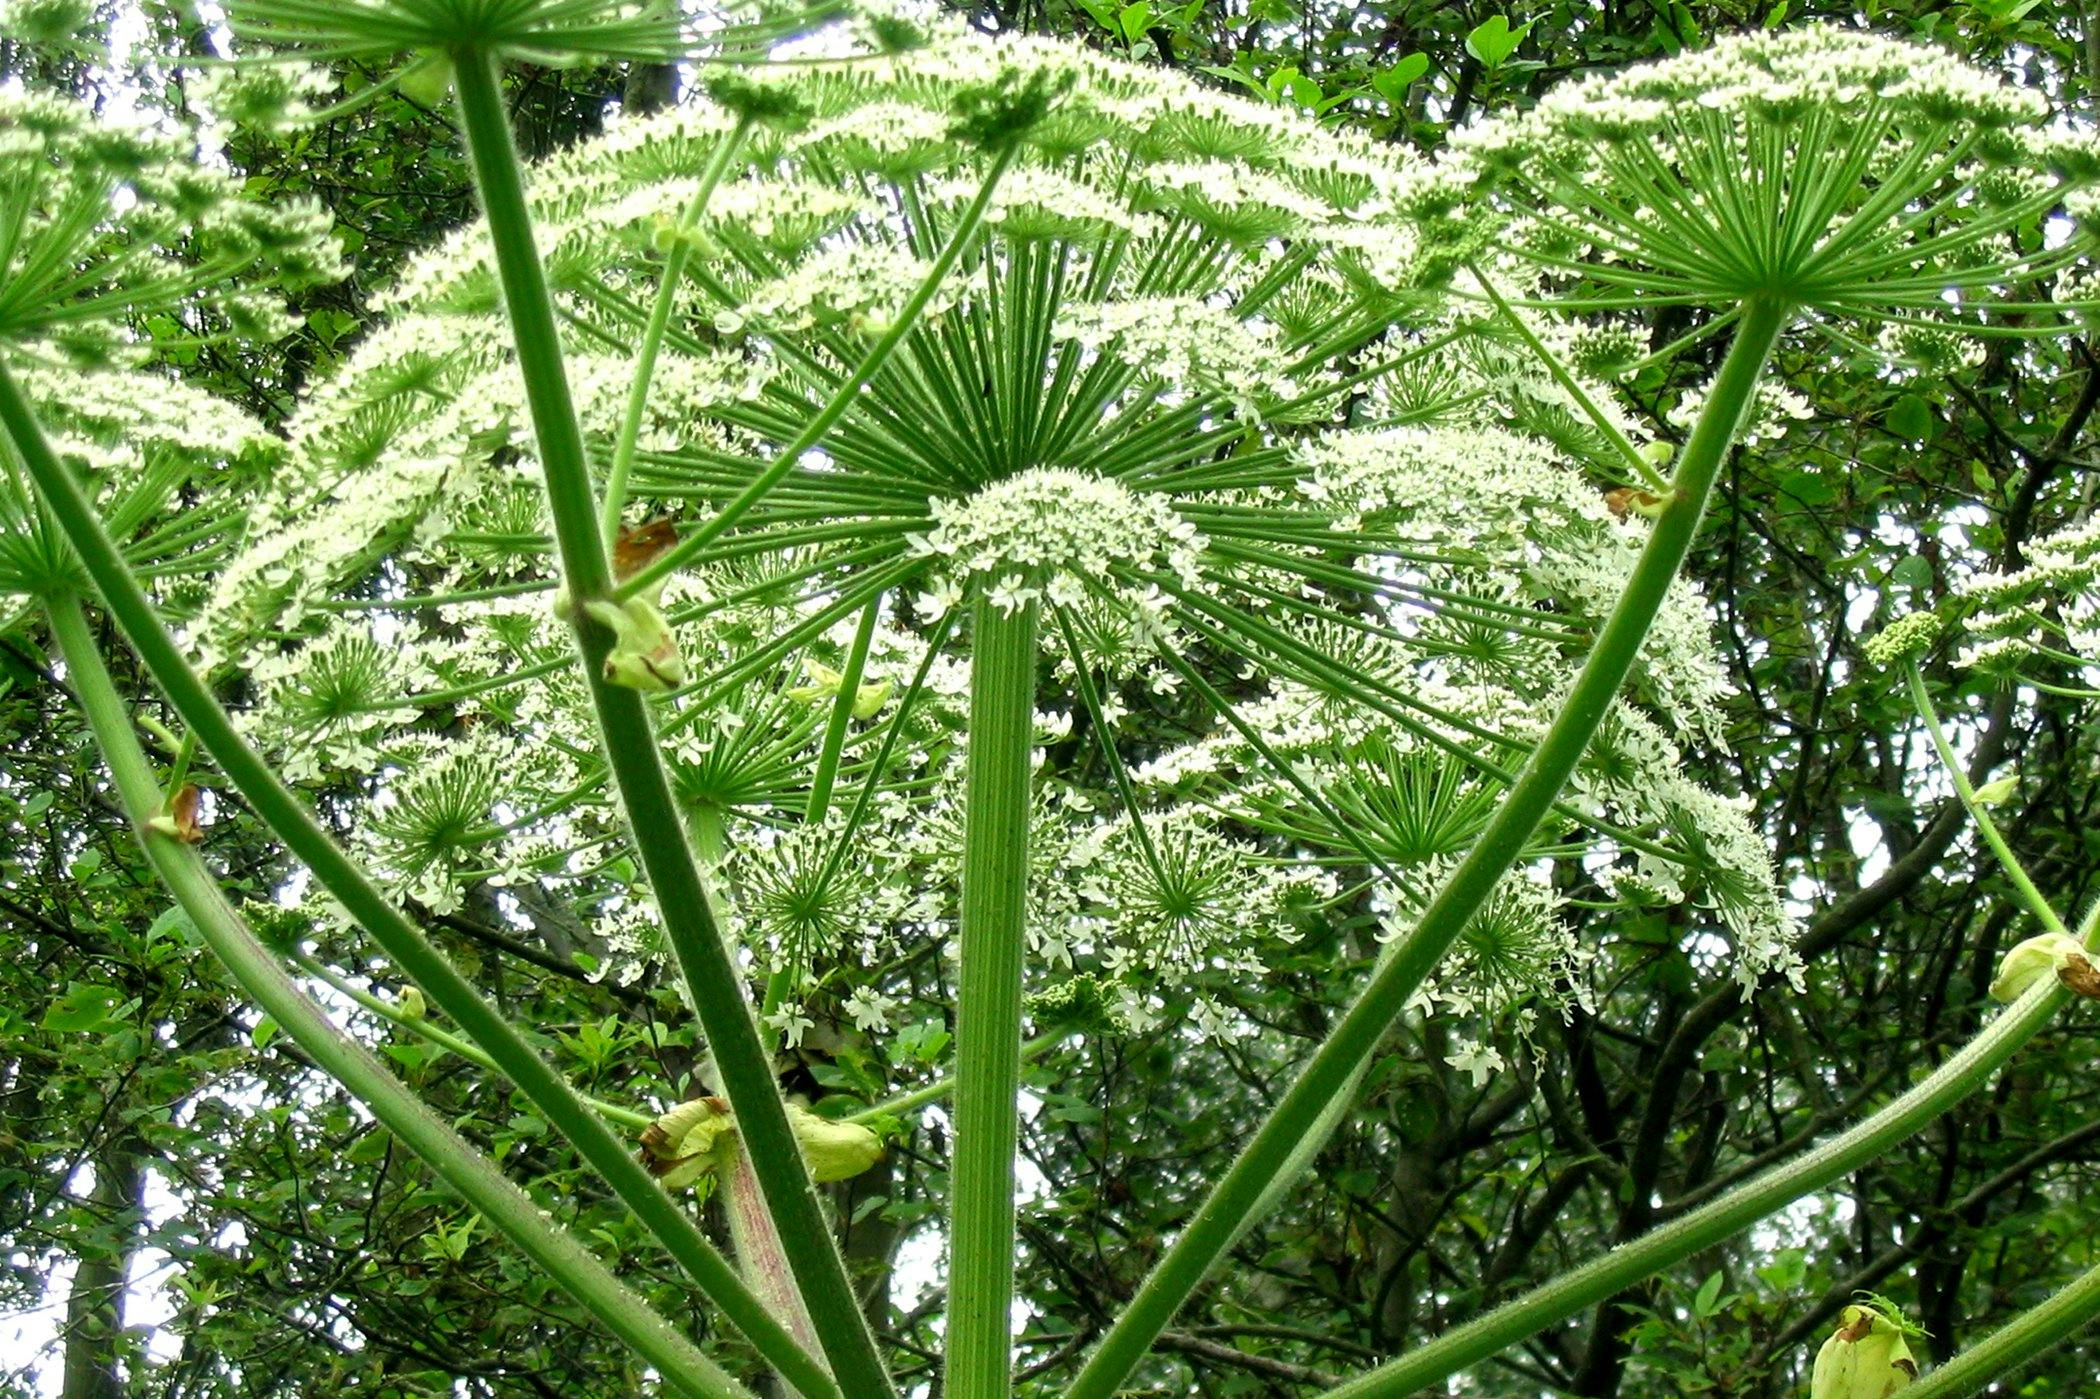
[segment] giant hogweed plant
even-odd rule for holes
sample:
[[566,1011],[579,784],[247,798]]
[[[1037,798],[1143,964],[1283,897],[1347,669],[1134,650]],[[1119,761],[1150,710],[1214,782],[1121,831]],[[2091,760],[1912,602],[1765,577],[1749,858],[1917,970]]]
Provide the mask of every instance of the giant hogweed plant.
[[[1798,974],[1768,860],[1738,809],[1683,774],[1682,750],[1712,739],[1720,681],[1682,565],[1717,471],[1761,406],[1774,347],[1796,334],[1913,358],[1964,337],[2054,332],[2027,289],[2080,266],[2089,149],[2045,132],[2041,105],[1924,49],[1834,30],[1748,40],[1554,93],[1532,113],[1479,126],[1435,166],[1088,52],[867,19],[775,63],[702,66],[706,97],[523,172],[500,103],[501,61],[668,56],[687,42],[664,16],[598,4],[260,0],[235,16],[248,34],[325,58],[410,51],[449,77],[486,217],[403,275],[386,325],[308,399],[284,445],[184,400],[219,430],[184,431],[155,378],[99,396],[67,364],[122,355],[121,316],[174,307],[198,333],[267,339],[267,288],[327,269],[310,216],[251,212],[208,174],[171,186],[84,118],[37,104],[8,138],[0,413],[10,441],[8,591],[40,611],[147,852],[194,926],[263,1009],[466,1200],[680,1393],[746,1393],[322,1013],[312,977],[502,1077],[529,1099],[788,1386],[807,1395],[895,1392],[811,1184],[867,1163],[867,1130],[950,1096],[944,1392],[1009,1392],[1021,1056],[1068,1032],[1255,1036],[1233,989],[1303,931],[1367,905],[1384,927],[1361,991],[1076,1373],[1030,1383],[1105,1397],[1342,1120],[1369,1056],[1401,1015],[1448,1019],[1462,1067],[1493,1075],[1498,1042],[1583,993],[1590,955],[1556,915],[1568,886],[1626,905],[1682,902],[1742,982]],[[582,1097],[423,934],[416,917],[526,892],[564,904],[610,978],[673,972],[709,1050],[687,1103],[664,1115]],[[1412,1394],[1719,1241],[1861,1164],[1980,1085],[2070,994],[2042,977],[1973,1043],[1888,1107],[1810,1153],[1343,1386],[1354,1394]],[[250,807],[309,874],[299,911],[309,943],[370,939],[418,994],[413,1010],[368,994],[300,946],[259,941],[198,854],[191,768]],[[776,1057],[823,1019],[875,1035],[922,1017],[925,958],[954,963],[954,1073],[885,1105],[785,1101]],[[1636,439],[1606,382],[1631,359],[1678,356],[1708,336],[1727,343],[1680,450]],[[137,651],[183,725],[168,771],[142,747],[94,644],[92,598]],[[719,1176],[737,1224],[732,1262],[665,1188]],[[1638,333],[1649,306],[1686,307],[1691,333],[1655,350]],[[1197,737],[1167,749],[1131,713],[1171,703]],[[2021,1334],[2029,1347],[2088,1313],[2087,1287]]]

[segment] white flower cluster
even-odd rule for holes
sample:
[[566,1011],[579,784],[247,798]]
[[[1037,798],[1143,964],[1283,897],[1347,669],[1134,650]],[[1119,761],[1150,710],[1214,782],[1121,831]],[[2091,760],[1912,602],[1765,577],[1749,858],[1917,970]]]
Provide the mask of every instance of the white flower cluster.
[[345,271],[324,213],[313,199],[245,199],[240,176],[198,160],[189,142],[74,101],[29,93],[15,85],[0,87],[0,187],[8,190],[8,233],[0,252],[0,342],[17,344],[47,337],[112,353],[126,338],[114,324],[125,317],[167,313],[175,325],[203,324],[241,340],[267,343],[291,330],[279,290],[341,277]]
[[[1512,340],[1408,356],[1461,326],[1411,286],[1436,259],[1416,235],[1426,180],[1411,157],[1323,132],[1311,120],[1068,46],[959,34],[926,52],[768,73],[812,112],[798,132],[755,129],[695,218],[687,209],[734,123],[705,104],[628,122],[540,167],[530,189],[593,465],[610,458],[667,247],[689,253],[638,427],[625,518],[690,544],[661,601],[686,677],[652,702],[673,786],[754,974],[785,978],[776,1026],[792,1036],[826,1017],[872,1029],[903,1013],[926,946],[954,933],[966,668],[948,612],[965,601],[1058,608],[1044,690],[1027,936],[1046,977],[1088,978],[1115,1022],[1137,1030],[1183,1018],[1209,1035],[1244,1031],[1235,991],[1364,867],[1334,808],[1392,863],[1433,874],[1475,832],[1488,769],[1518,764],[1630,569],[1646,525],[1617,518],[1544,417],[1576,422],[1579,405]],[[396,888],[437,909],[534,883],[590,924],[620,979],[656,953],[655,912],[629,878],[567,629],[547,605],[556,578],[534,440],[480,226],[415,261],[392,296],[399,313],[303,404],[274,494],[219,588],[209,648],[258,682],[253,732],[320,786]],[[1592,802],[1599,819],[1642,831],[1669,869],[1648,872],[1610,837],[1559,838],[1625,870],[1629,898],[1676,897],[1746,919],[1714,891],[1770,878],[1733,845],[1689,850],[1658,829],[1700,794],[1661,784],[1678,750],[1662,748],[1644,807],[1637,773]],[[1482,921],[1479,955],[1437,991],[1479,1017],[1521,1011],[1520,962],[1535,985],[1582,980],[1547,900],[1521,881]],[[1720,684],[1697,595],[1676,589],[1638,676],[1636,702],[1672,735],[1709,728]],[[1027,133],[976,229],[956,247],[993,158],[955,133],[957,116],[1014,65],[1070,75],[1074,90]],[[1125,809],[1119,782],[1081,791],[1062,745],[1085,741],[1142,770],[1142,814]],[[1228,654],[1237,726],[1183,672]],[[692,532],[769,469],[779,482],[718,535]],[[869,605],[881,619],[853,695],[838,674]],[[830,719],[846,728],[827,805],[811,779]],[[1160,722],[1211,721],[1212,737],[1159,754]],[[813,451],[784,452],[825,404],[841,410]],[[1419,769],[1404,802],[1380,782],[1385,760]],[[903,321],[944,252],[955,270]],[[896,329],[892,358],[860,374],[870,344]]]
[[1203,538],[1162,493],[1134,491],[1117,482],[1066,469],[1037,469],[998,481],[965,499],[934,502],[934,528],[923,538],[922,551],[942,561],[966,586],[982,582],[1000,610],[1009,613],[1039,598],[1068,608],[1084,601],[1092,589],[1111,589],[1140,613],[1158,613],[1158,591],[1136,575],[1157,568],[1191,588],[1200,587]]
[[1454,135],[1446,176],[1451,201],[1472,197],[1492,203],[1505,183],[1525,188],[1525,202],[1553,213],[1514,232],[1526,255],[1628,307],[1659,293],[1730,308],[1753,298],[1775,298],[1840,319],[1964,318],[1987,267],[2003,270],[2002,285],[2046,275],[2078,257],[2078,246],[2031,258],[2006,241],[2007,232],[2100,175],[2100,163],[2040,131],[2049,111],[2043,93],[2011,86],[1940,49],[1839,27],[1805,26],[1729,36],[1665,60],[1558,86],[1525,113],[1491,119]]
[[1964,607],[1962,643],[1956,655],[1957,664],[1981,669],[2019,671],[2031,666],[2083,674],[2082,685],[2100,681],[2100,520],[2086,520],[2027,545],[2027,566],[2015,572],[1982,574],[1966,582],[1956,592]]
[[1265,405],[1299,396],[1302,385],[1283,370],[1289,359],[1271,327],[1247,323],[1228,310],[1187,297],[1149,297],[1112,303],[1071,302],[1060,308],[1055,324],[1056,334],[1138,369],[1166,388],[1197,386],[1222,394],[1251,418],[1259,420]]

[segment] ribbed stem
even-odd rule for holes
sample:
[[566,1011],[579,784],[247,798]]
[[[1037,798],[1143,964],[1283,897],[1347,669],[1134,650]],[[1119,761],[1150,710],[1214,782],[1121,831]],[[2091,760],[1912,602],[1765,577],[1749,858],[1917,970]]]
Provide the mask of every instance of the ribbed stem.
[[532,1201],[337,1026],[301,991],[228,903],[210,870],[190,847],[144,828],[161,807],[163,794],[104,665],[77,598],[52,600],[46,613],[67,674],[148,860],[207,945],[251,998],[319,1068],[336,1080],[488,1222],[682,1393],[714,1399],[749,1399],[749,1393],[706,1358],[566,1232],[549,1222]]
[[816,1340],[811,1320],[795,1286],[794,1277],[779,1236],[766,1209],[763,1194],[748,1155],[739,1142],[721,1182],[725,1212],[729,1222],[733,1250],[747,1282],[795,1338],[806,1347],[815,1347]]
[[[1693,1212],[1616,1249],[1330,1393],[1340,1399],[1404,1399],[1621,1292],[1648,1277],[1732,1237],[1799,1198],[1870,1163],[1978,1089],[2073,997],[2051,978],[2044,978],[1925,1080],[1853,1128],[1794,1161],[1768,1171]],[[2100,909],[2098,904],[2078,931],[2090,947]],[[1906,1399],[1923,1399],[1916,1391],[1905,1391]]]
[[[856,1399],[894,1394],[786,1117],[774,1069],[743,990],[744,977],[722,937],[681,822],[645,698],[638,690],[606,682],[601,666],[612,637],[596,624],[579,623],[578,639],[601,735],[635,845],[663,916],[665,930],[802,1295],[839,1386]],[[494,62],[484,53],[455,54],[455,87],[477,188],[485,214],[533,421],[561,560],[572,598],[579,603],[608,596],[612,581],[579,430],[566,380],[553,302],[539,258]],[[789,1375],[804,1393],[830,1393],[833,1382]]]
[[1346,1092],[1355,1069],[1372,1055],[1391,1023],[1520,855],[1580,759],[1632,666],[1695,535],[1708,495],[1753,398],[1771,351],[1790,316],[1786,307],[1750,303],[1697,424],[1680,457],[1667,499],[1630,578],[1554,721],[1503,798],[1479,839],[1315,1054],[1141,1288],[1067,1391],[1073,1399],[1109,1399],[1236,1237],[1248,1227],[1262,1201],[1281,1198],[1271,1182],[1295,1160],[1302,1162],[1333,1097]]
[[838,1393],[821,1366],[800,1350],[744,1286],[734,1267],[709,1243],[685,1209],[670,1199],[635,1158],[634,1152],[585,1105],[572,1087],[421,933],[325,832],[302,799],[291,792],[241,734],[175,644],[73,475],[55,456],[19,386],[0,361],[0,422],[108,609],[172,706],[258,817],[414,983],[480,1047],[593,1168],[724,1314],[777,1369],[807,1378],[797,1385],[814,1394]]
[[2052,1348],[2091,1324],[2100,1313],[2100,1267],[2091,1269],[2046,1301],[1983,1339],[1948,1364],[1903,1391],[1903,1399],[1958,1399],[1979,1393],[1995,1380],[2007,1379]]
[[1010,613],[981,598],[975,605],[967,766],[957,1021],[954,1152],[950,1180],[950,1232],[945,1393],[953,1399],[1006,1399],[1010,1385],[1019,1065],[1036,673],[1036,606],[1032,602]]

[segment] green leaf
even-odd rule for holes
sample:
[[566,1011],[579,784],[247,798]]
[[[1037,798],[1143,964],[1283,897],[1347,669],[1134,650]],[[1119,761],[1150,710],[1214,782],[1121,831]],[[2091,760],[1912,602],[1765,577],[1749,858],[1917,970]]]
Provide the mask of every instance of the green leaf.
[[110,1020],[114,1011],[125,999],[117,988],[92,983],[72,982],[65,993],[48,1007],[41,1023],[44,1029],[60,1033],[85,1032],[99,1028]]
[[1724,1282],[1723,1274],[1718,1269],[1705,1280],[1694,1299],[1693,1306],[1694,1315],[1701,1319],[1711,1317],[1719,1308],[1720,1293]]
[[1145,36],[1151,21],[1151,6],[1144,0],[1136,0],[1125,6],[1117,14],[1117,27],[1127,43],[1135,43]]
[[1929,404],[1917,394],[1905,394],[1896,400],[1884,416],[1884,424],[1890,432],[1913,441],[1921,442],[1931,439],[1936,429],[1936,418]]
[[1371,76],[1370,84],[1380,97],[1396,110],[1403,106],[1409,89],[1426,74],[1429,68],[1428,54],[1417,52],[1405,56],[1386,69]]
[[1489,69],[1498,67],[1514,54],[1533,26],[1530,21],[1512,28],[1506,16],[1497,14],[1473,29],[1465,41],[1467,52]]

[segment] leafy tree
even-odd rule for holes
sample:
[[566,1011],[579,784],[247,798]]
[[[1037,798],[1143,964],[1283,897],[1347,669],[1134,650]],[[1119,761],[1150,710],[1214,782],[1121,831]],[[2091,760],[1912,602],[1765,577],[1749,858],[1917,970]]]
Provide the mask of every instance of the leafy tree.
[[[47,376],[8,360],[246,730],[363,859],[377,896],[348,917],[279,860],[302,836],[208,732],[193,685],[170,711],[120,665],[166,765],[147,808],[185,835],[184,778],[204,792],[206,851],[241,913],[312,987],[363,998],[362,1037],[685,1335],[708,1337],[699,1366],[675,1345],[629,1333],[660,1371],[763,1364],[560,1140],[594,1109],[546,1081],[522,1095],[494,1086],[538,1049],[618,1124],[726,1085],[703,1054],[676,968],[709,905],[662,900],[669,822],[642,820],[637,850],[585,715],[605,720],[622,796],[647,782],[629,692],[680,690],[665,787],[755,980],[793,1094],[892,1137],[890,1161],[834,1191],[835,1219],[899,1381],[1003,1388],[922,1267],[880,1285],[892,1251],[924,1248],[957,1188],[956,1127],[928,1098],[956,1055],[968,1137],[1008,1075],[966,1028],[945,956],[961,862],[1003,892],[1039,963],[1020,1148],[1044,1181],[1012,1253],[1023,1386],[1061,1385],[1487,822],[1610,603],[1672,451],[1723,470],[1691,573],[1703,580],[1733,689],[1708,657],[1696,596],[1674,592],[1626,702],[1504,882],[1287,1165],[1319,1167],[1232,1255],[1143,1363],[1170,1393],[1331,1388],[1866,1116],[1987,1021],[2000,951],[2047,916],[1970,831],[1991,823],[2055,909],[2086,888],[2081,435],[2093,405],[2059,193],[2014,169],[1988,173],[1912,228],[1995,241],[1929,286],[1823,279],[1734,451],[1685,443],[1717,373],[1734,301],[1698,208],[1626,220],[1624,190],[1669,210],[1698,180],[1641,176],[1640,140],[1681,151],[1709,137],[1633,116],[1636,141],[1515,208],[1572,207],[1649,269],[1572,258],[1550,229],[1472,213],[1506,197],[1287,113],[1433,144],[1470,111],[1515,113],[1574,70],[1680,49],[1747,17],[1607,13],[1594,26],[1449,12],[1390,22],[1375,44],[1362,13],[979,16],[997,28],[1071,24],[1141,58],[1233,69],[1277,108],[1201,99],[1176,80],[1042,51],[1055,83],[978,89],[950,36],[928,53],[758,82],[725,73],[684,110],[557,157],[533,183],[584,436],[516,384],[545,389],[553,328],[512,359],[478,225],[401,272],[389,326],[355,340],[395,256],[464,214],[464,164],[399,165],[430,106],[381,92],[313,138],[242,136],[230,150],[265,192],[329,196],[366,285],[293,287],[304,348],[189,273],[161,304],[107,277],[158,379]],[[12,591],[60,602],[9,633],[21,836],[4,884],[25,947],[8,1082],[34,1108],[10,1238],[80,1258],[81,1372],[139,1388],[401,1392],[632,1389],[637,1363],[561,1294],[615,1315],[603,1284],[517,1257],[194,956],[200,938],[250,968],[162,835],[146,849],[192,915],[166,911],[60,701],[82,699],[81,515],[15,496]],[[1794,1384],[1862,1286],[1892,1291],[1922,1317],[1933,1357],[2044,1298],[2080,1265],[2076,1177],[2091,1139],[2074,1040],[2046,1035],[1915,1136],[1886,1135],[1850,1175],[1850,1196],[1705,1244],[1529,1328],[1468,1393],[1772,1393]],[[1920,607],[1986,644],[1924,655],[1976,786],[2017,754],[2017,782],[1948,797],[1899,669],[1861,648],[1880,624]],[[1038,750],[1033,808],[966,791],[963,734],[998,730],[958,667],[1033,613],[1043,662],[1007,665],[1012,751]],[[111,1260],[164,1248],[181,1266],[181,1354],[151,1364],[89,1313]],[[2080,54],[2021,13],[1910,15],[1986,61],[2017,53],[2032,92],[2075,103]],[[441,949],[525,1032],[477,1050],[402,990],[419,946]],[[1489,128],[1472,167],[1539,182],[1575,102]],[[1980,355],[1891,307],[1935,311],[1955,276],[1989,288]],[[655,59],[657,30],[570,26],[496,37]],[[276,420],[318,364],[287,444],[177,394],[168,371]],[[485,190],[501,193],[492,88],[459,70]],[[845,1312],[798,1318],[755,1269],[757,1295],[843,1367]],[[1072,423],[1084,473],[1032,464],[1015,433]],[[352,99],[414,35],[329,53]],[[1019,810],[1034,865],[987,861],[986,811]],[[1124,185],[1069,155],[1139,122]],[[792,1151],[716,1164],[715,1222],[737,1213],[739,1162],[777,1175]],[[547,607],[555,570],[539,475],[584,609]],[[184,1201],[180,1222],[134,1205],[141,1162]],[[613,82],[568,68],[590,132]],[[530,1250],[534,1226],[494,1194],[476,1200]],[[971,154],[946,142],[945,99],[961,92]],[[573,667],[561,613],[578,614],[590,663]],[[120,338],[73,336],[67,351],[119,354]]]

